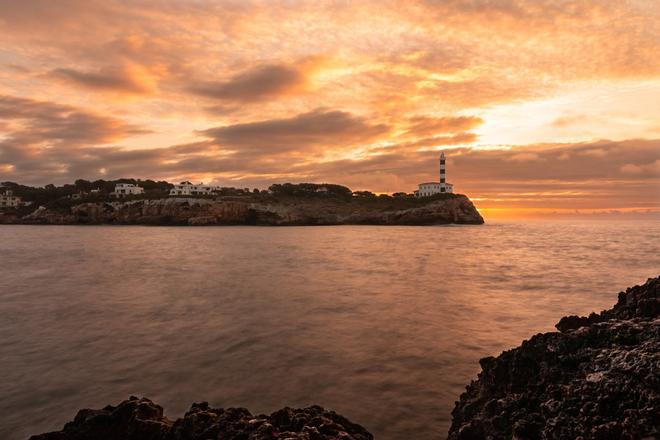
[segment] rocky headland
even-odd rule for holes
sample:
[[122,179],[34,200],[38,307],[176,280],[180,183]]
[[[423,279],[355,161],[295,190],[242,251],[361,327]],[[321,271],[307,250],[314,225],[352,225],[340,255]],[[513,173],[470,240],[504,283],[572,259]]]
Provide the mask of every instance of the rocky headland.
[[611,309],[585,317],[571,316],[562,318],[556,326],[559,332],[537,334],[517,348],[504,352],[496,358],[490,357],[480,360],[482,371],[461,396],[452,414],[453,418],[449,440],[504,439],[533,440],[538,439],[660,439],[660,304],[660,276],[620,293],[616,305]]
[[67,423],[61,431],[32,436],[30,440],[219,440],[268,440],[277,439],[300,440],[372,440],[373,436],[362,427],[331,411],[327,411],[317,405],[302,409],[285,408],[268,415],[252,415],[246,408],[211,408],[206,402],[193,404],[184,417],[173,421],[164,416],[162,407],[145,398],[132,397],[116,406],[107,406],[100,410],[88,409],[80,410],[73,421]]
[[379,198],[367,199],[351,198],[347,199],[291,197],[281,198],[258,197],[194,198],[167,198],[118,201],[90,202],[51,207],[41,206],[28,213],[0,213],[0,224],[48,224],[52,225],[75,224],[174,225],[202,226],[207,225],[264,225],[275,226],[365,224],[376,225],[483,224],[484,220],[467,196],[447,194],[445,198],[411,199]]

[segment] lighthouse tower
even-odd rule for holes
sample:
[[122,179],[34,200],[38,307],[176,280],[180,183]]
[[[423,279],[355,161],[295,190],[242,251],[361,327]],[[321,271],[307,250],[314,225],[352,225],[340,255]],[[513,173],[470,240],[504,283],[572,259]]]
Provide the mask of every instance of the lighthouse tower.
[[439,173],[440,181],[439,179],[440,187],[440,192],[447,192],[446,189],[446,168],[445,157],[444,152],[441,152],[439,160]]
[[432,182],[420,183],[418,186],[418,190],[414,192],[417,197],[427,197],[442,193],[453,193],[453,185],[446,182],[446,165],[444,152],[441,152],[439,159],[439,182]]

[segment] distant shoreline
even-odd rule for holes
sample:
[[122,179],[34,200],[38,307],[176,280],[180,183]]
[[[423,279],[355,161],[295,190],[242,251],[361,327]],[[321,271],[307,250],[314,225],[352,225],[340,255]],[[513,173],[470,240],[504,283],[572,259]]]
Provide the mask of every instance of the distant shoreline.
[[71,203],[47,207],[42,206],[27,212],[14,211],[0,213],[0,224],[47,225],[134,225],[157,226],[320,226],[343,225],[398,225],[419,226],[453,224],[464,224],[479,225],[485,222],[470,200],[464,195],[447,194],[437,197],[404,199],[373,197],[362,199],[357,198],[309,197],[278,197],[170,198],[148,199],[143,198],[115,201],[102,201]]

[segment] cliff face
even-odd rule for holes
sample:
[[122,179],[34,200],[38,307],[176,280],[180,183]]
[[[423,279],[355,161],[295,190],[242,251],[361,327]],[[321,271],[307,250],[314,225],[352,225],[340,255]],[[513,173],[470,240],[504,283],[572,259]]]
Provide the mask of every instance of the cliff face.
[[401,208],[391,203],[363,204],[353,201],[295,199],[283,201],[253,201],[180,198],[103,203],[84,203],[72,206],[68,211],[40,208],[24,217],[13,217],[6,223],[45,224],[142,224],[165,225],[278,225],[322,225],[345,224],[401,225],[464,224],[483,224],[483,219],[469,199],[463,195],[452,198],[430,201],[417,206]]
[[194,404],[182,419],[170,420],[163,416],[163,408],[148,399],[132,397],[116,406],[107,406],[101,410],[87,409],[80,410],[73,421],[67,423],[61,431],[32,436],[29,440],[211,440],[215,439],[234,440],[272,440],[277,439],[300,440],[372,440],[373,436],[362,427],[331,411],[327,411],[317,406],[301,409],[284,408],[268,416],[264,415],[253,416],[246,408],[213,409],[206,403]]
[[490,357],[481,360],[482,372],[467,388],[454,409],[449,439],[574,439],[651,439],[660,436],[660,320],[659,316],[660,278],[655,278],[619,294],[618,302],[612,309],[585,317],[565,317],[556,325],[560,332],[538,334],[517,348],[505,352],[496,358]]

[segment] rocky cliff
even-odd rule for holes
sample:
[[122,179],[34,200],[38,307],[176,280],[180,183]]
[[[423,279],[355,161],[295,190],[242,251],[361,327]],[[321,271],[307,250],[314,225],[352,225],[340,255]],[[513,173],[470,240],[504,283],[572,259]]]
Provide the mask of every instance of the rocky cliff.
[[116,406],[107,406],[101,410],[87,409],[80,410],[72,422],[67,423],[61,431],[32,436],[30,440],[218,440],[273,440],[277,439],[300,440],[372,440],[373,436],[362,427],[331,411],[327,411],[317,406],[300,409],[284,408],[270,415],[260,415],[254,416],[245,408],[212,408],[206,403],[193,404],[184,417],[174,421],[164,417],[162,407],[145,398],[132,397]]
[[484,439],[655,439],[660,437],[660,325],[659,310],[660,278],[655,278],[619,294],[618,302],[612,309],[585,317],[570,316],[561,319],[557,326],[559,332],[538,334],[517,348],[505,352],[496,358],[490,357],[481,360],[482,372],[468,387],[453,411],[449,440]]
[[483,219],[469,199],[464,196],[453,196],[447,198],[425,201],[376,200],[372,201],[292,198],[281,200],[221,199],[187,198],[146,199],[121,202],[93,203],[82,203],[63,209],[57,209],[41,207],[24,216],[0,216],[0,223],[45,224],[140,224],[163,225],[323,225],[350,224],[397,225],[466,224],[483,224]]

